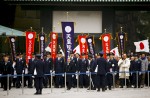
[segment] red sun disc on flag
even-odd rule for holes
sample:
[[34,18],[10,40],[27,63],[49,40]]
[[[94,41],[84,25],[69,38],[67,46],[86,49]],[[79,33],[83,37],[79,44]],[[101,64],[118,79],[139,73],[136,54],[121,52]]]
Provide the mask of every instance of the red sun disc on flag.
[[141,50],[144,49],[144,45],[142,41],[139,45],[140,45],[140,48]]
[[113,50],[114,55],[115,54],[115,50]]

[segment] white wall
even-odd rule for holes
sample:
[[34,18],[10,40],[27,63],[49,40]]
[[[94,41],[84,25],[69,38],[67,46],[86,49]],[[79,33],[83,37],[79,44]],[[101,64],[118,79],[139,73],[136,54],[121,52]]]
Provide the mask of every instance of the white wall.
[[[67,11],[53,11],[53,31],[60,33],[62,32],[61,24],[62,20],[63,22],[68,21],[75,22],[75,27],[74,25],[75,31],[75,33],[83,33],[81,32],[86,33],[102,33],[102,12],[100,11],[68,11],[68,18],[67,15]],[[54,28],[55,26],[55,30]]]

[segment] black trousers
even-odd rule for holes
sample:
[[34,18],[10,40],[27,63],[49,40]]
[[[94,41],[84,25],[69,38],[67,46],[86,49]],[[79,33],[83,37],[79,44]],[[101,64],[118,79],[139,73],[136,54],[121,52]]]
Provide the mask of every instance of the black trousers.
[[84,87],[82,86],[87,87],[89,86],[89,79],[87,75],[83,74],[82,73],[79,77],[79,83],[80,87]]
[[51,88],[51,76],[47,75],[45,77],[44,75],[44,80],[43,81],[44,87],[47,87],[49,85]]
[[[125,86],[125,78],[121,78],[120,81],[120,85],[121,87]],[[129,79],[126,79],[126,86],[129,86]]]
[[63,79],[62,75],[56,75],[55,78],[55,85],[58,89],[59,86],[63,87]]
[[24,86],[27,86],[29,83],[29,76],[24,76]]
[[133,73],[132,76],[132,81],[131,82],[134,87],[137,87],[137,80],[138,82],[138,88],[140,85],[140,78],[138,74],[138,80],[137,79],[137,74],[135,73]]
[[[7,81],[8,83],[7,77],[3,77],[2,79],[3,85],[3,89],[6,90],[7,90],[8,85],[7,87]],[[9,89],[11,89],[11,78],[9,78]]]
[[113,83],[113,78],[112,74],[108,73],[106,76],[106,82],[108,87],[111,88],[111,87]]
[[43,77],[35,77],[35,85],[36,91],[41,91],[43,87]]
[[28,85],[28,87],[32,87],[33,83],[33,79],[32,76],[29,76]]
[[[21,86],[22,81],[22,77],[21,76],[17,76],[16,87],[16,88],[20,88]],[[21,74],[16,74],[19,75]]]
[[13,80],[13,87],[16,87],[16,82],[17,78],[13,78],[12,82]]
[[103,91],[105,88],[105,75],[103,75],[97,74],[97,87],[99,91],[101,87]]
[[92,74],[91,76],[91,80],[89,76],[89,81],[92,81],[90,82],[91,84],[91,89],[95,89],[96,87],[96,74]]
[[76,87],[77,86],[77,82],[76,75],[73,75],[72,80],[72,87]]
[[66,76],[67,88],[70,89],[71,89],[72,85],[72,75],[68,75]]

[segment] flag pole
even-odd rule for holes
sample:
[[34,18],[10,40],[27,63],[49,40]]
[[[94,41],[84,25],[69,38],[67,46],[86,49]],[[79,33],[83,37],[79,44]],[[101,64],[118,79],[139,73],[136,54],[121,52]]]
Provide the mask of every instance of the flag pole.
[[13,29],[11,29],[12,33],[13,36]]
[[66,17],[67,15],[66,19],[67,17],[67,22],[69,17],[69,12],[66,12]]
[[121,28],[121,33],[124,32],[122,31],[123,27],[119,27]]
[[107,32],[105,28],[104,31],[105,34]]
[[44,31],[43,33],[44,28],[42,26],[42,31],[41,31],[43,35]]
[[31,33],[33,29],[31,28],[33,27],[30,27]]

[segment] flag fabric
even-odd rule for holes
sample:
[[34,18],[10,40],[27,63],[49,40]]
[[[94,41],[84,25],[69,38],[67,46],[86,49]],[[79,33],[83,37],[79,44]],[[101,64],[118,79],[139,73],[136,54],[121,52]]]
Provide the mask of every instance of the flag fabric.
[[50,35],[51,43],[52,44],[51,47],[51,53],[53,60],[55,60],[57,53],[57,44],[58,38],[58,34],[54,32],[53,31]]
[[[121,33],[117,33],[116,37],[117,35],[118,45],[118,46],[120,54],[124,53],[125,51],[125,42],[127,35],[123,32],[119,32]],[[122,56],[122,55],[121,54],[121,56]]]
[[36,32],[31,31],[27,31],[26,34],[26,63],[28,63],[28,60],[32,58],[32,54],[34,51],[34,46],[35,42]]
[[52,45],[51,41],[45,49],[46,52],[51,52],[51,46],[52,48],[51,44]]
[[86,37],[88,36],[84,35],[79,35],[78,38],[80,50],[80,54],[85,53],[83,54],[87,54],[87,50],[88,48],[86,40]]
[[80,54],[80,46],[78,45],[73,49],[73,53],[76,54],[76,53]]
[[46,34],[42,33],[40,34],[39,35],[39,49],[40,47],[39,51],[40,49],[41,59],[45,58],[44,57],[44,53],[45,45],[45,35]]
[[104,54],[104,58],[106,58],[106,54],[110,52],[110,48],[111,34],[109,33],[105,33],[101,35],[102,42],[102,46]]
[[113,48],[110,52],[114,53],[115,56],[119,56],[119,52],[118,47],[114,47],[116,48]]
[[70,56],[70,52],[73,51],[74,47],[74,22],[63,22],[61,23],[62,25],[63,38],[65,53],[65,59],[67,62],[67,58]]
[[139,42],[134,42],[134,44],[136,48],[136,52],[149,52],[149,45],[148,38],[147,40],[137,41]]
[[59,50],[62,54],[63,57],[65,57],[65,54],[60,45],[59,46]]
[[12,56],[12,60],[15,61],[16,59],[16,44],[15,46],[16,40],[14,36],[10,36],[9,39],[10,45]]
[[95,51],[94,44],[94,40],[92,36],[90,36],[86,38],[87,43],[88,47],[88,52],[90,55],[91,53],[94,59],[95,56]]

